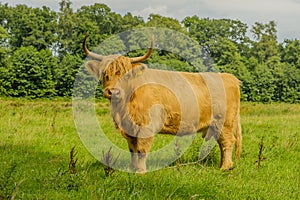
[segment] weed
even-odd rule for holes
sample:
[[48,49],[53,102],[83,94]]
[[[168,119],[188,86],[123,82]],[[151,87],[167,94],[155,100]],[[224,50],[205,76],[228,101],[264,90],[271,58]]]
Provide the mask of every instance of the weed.
[[55,109],[53,117],[50,125],[51,127],[51,132],[54,133],[55,132],[55,128],[56,120],[58,112],[58,109]]
[[261,166],[262,161],[266,158],[263,157],[263,151],[265,147],[264,144],[264,137],[262,137],[260,142],[259,145],[259,149],[258,160],[256,161],[258,165],[258,168],[262,167]]
[[296,144],[299,144],[299,140],[297,136],[297,134],[293,134],[295,135],[290,135],[287,139],[285,146],[286,150],[290,150],[294,148],[295,148]]
[[77,156],[77,152],[75,150],[75,146],[73,147],[72,148],[70,152],[70,156],[69,169],[70,174],[76,174],[76,164],[78,160],[79,159],[75,158]]
[[102,152],[103,154],[103,158],[105,166],[104,169],[106,177],[107,176],[111,176],[115,171],[116,170],[111,167],[117,162],[117,161],[120,155],[120,154],[115,158],[113,158],[113,156],[111,152],[112,148],[111,146],[108,151],[106,153]]
[[69,162],[68,169],[59,168],[57,171],[50,180],[49,182],[53,185],[55,189],[59,189],[63,188],[67,190],[68,191],[78,191],[81,185],[85,175],[86,171],[82,172],[84,173],[79,174],[78,171],[76,164],[77,164],[78,158],[76,158],[77,154],[75,150],[75,146],[73,146],[70,151],[69,154]]

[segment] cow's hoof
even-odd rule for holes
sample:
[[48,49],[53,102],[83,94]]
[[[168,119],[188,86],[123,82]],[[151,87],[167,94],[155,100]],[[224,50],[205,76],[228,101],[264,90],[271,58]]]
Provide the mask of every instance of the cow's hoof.
[[221,165],[221,170],[224,171],[229,171],[233,169],[234,167],[232,162],[230,163],[229,163]]
[[141,175],[143,175],[148,171],[144,170],[138,170],[137,169],[136,174]]
[[234,169],[234,166],[230,166],[224,167],[222,166],[220,169],[225,172],[226,171],[230,171]]

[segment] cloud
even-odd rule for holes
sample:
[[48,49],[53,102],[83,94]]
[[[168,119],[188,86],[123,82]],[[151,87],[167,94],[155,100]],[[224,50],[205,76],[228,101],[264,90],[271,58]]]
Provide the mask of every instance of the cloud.
[[59,4],[60,0],[48,0],[42,1],[24,0],[2,0],[4,1],[0,1],[0,3],[4,4],[8,3],[8,5],[14,6],[22,4],[22,5],[24,4],[30,7],[41,7],[45,6],[57,11],[59,10]]
[[[135,15],[141,16],[145,19],[147,19],[151,13],[160,14],[160,15],[174,18],[181,20],[188,16],[196,15],[200,17],[219,18],[226,18],[237,19],[248,24],[251,27],[256,22],[266,23],[272,20],[277,21],[278,33],[279,38],[300,38],[300,28],[299,24],[300,14],[300,0],[231,0],[187,0],[183,1],[175,0],[153,0],[149,1],[133,0],[103,0],[99,1],[93,0],[71,0],[72,6],[75,10],[84,5],[92,5],[96,3],[103,3],[107,5],[115,12],[123,15],[129,12]],[[59,11],[59,2],[62,0],[46,0],[42,1],[24,0],[2,0],[3,3],[9,3],[10,5],[23,4],[34,7],[40,7],[45,5],[56,11]]]
[[265,23],[271,21],[275,21],[277,25],[278,35],[279,40],[281,41],[285,38],[289,38],[292,39],[296,38],[300,38],[300,26],[298,26],[299,21],[300,17],[300,0],[284,0],[286,1],[278,0],[254,0],[250,1],[246,0],[204,0],[204,9],[208,17],[215,18],[226,18],[237,19],[245,23],[250,27],[256,22]]
[[150,14],[159,14],[163,16],[170,17],[173,15],[169,13],[168,12],[167,6],[162,6],[154,7],[150,6],[141,10],[136,10],[132,11],[132,14],[135,15],[143,17],[145,19],[147,19],[148,18]]
[[250,1],[246,0],[225,0],[227,1],[221,0],[205,0],[205,3],[209,8],[217,11],[241,13],[242,12],[259,12],[267,14],[267,13],[284,12],[286,13],[298,11],[300,7],[294,1],[296,0],[284,0],[286,1],[278,0],[254,0]]

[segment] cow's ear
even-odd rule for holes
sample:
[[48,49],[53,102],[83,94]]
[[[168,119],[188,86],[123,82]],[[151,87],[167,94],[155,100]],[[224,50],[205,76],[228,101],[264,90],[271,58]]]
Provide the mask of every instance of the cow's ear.
[[142,75],[143,73],[147,68],[148,67],[144,64],[138,63],[140,64],[134,64],[131,70],[129,71],[125,74],[124,74],[123,78],[124,80],[128,80],[128,79],[137,77]]
[[132,69],[132,72],[133,76],[138,76],[142,75],[145,70],[147,69],[147,65],[143,64],[140,64],[136,66]]
[[100,62],[93,60],[89,60],[91,61],[87,61],[85,64],[85,66],[89,73],[96,77],[98,80],[102,77],[100,77],[102,73],[100,69]]

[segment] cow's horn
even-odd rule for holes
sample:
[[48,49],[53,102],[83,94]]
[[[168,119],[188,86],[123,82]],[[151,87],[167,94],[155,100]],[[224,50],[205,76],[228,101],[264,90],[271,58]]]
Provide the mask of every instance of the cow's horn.
[[86,33],[83,44],[83,49],[85,53],[85,55],[93,59],[102,60],[103,58],[103,56],[89,51],[86,46],[86,41],[88,37],[88,35],[90,34]]
[[153,34],[152,39],[151,46],[146,54],[143,56],[131,58],[131,63],[143,62],[144,61],[149,58],[153,50],[154,42],[154,36]]

